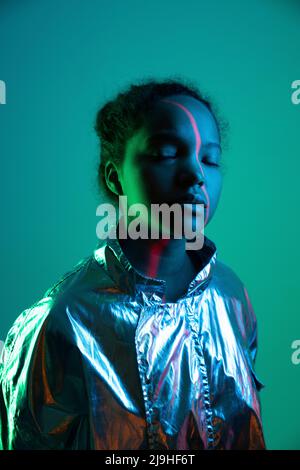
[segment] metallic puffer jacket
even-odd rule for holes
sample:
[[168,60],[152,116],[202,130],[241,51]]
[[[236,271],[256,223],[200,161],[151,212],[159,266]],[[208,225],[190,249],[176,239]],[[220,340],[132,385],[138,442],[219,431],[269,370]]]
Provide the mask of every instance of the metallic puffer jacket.
[[[174,449],[265,449],[261,418],[259,390],[264,386],[255,375],[254,366],[257,349],[257,327],[256,318],[244,285],[234,272],[218,259],[216,245],[206,237],[201,255],[205,255],[203,267],[189,285],[187,292],[174,303],[164,303],[165,281],[144,276],[132,266],[122,250],[117,238],[102,240],[91,255],[82,260],[45,293],[45,297],[19,315],[8,334],[3,352],[0,373],[1,444],[3,449],[99,449],[103,450]],[[193,251],[193,256],[199,256],[198,251]]]

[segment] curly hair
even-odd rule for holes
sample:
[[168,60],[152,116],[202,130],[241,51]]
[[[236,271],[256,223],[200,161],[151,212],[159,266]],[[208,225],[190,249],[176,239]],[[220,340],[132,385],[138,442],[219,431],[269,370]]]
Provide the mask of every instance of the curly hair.
[[132,136],[137,129],[141,127],[144,118],[147,112],[156,101],[174,94],[181,95],[188,95],[200,101],[207,106],[213,115],[216,121],[222,147],[227,136],[228,122],[221,118],[216,106],[209,97],[203,95],[195,85],[186,79],[170,78],[159,80],[151,78],[134,83],[100,108],[96,117],[95,130],[100,140],[100,163],[98,164],[97,183],[100,194],[103,193],[111,200],[116,200],[116,196],[108,187],[106,183],[104,170],[107,162],[110,161],[114,162],[117,168],[120,166],[124,157],[126,143]]

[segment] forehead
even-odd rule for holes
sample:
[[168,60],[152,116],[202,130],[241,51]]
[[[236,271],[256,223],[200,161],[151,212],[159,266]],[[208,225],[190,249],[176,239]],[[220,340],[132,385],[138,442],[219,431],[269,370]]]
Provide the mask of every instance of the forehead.
[[163,135],[168,133],[173,134],[186,140],[196,141],[200,139],[202,144],[213,142],[219,142],[219,135],[217,125],[214,117],[205,104],[192,97],[184,95],[171,95],[156,102],[147,113],[144,119],[142,133],[146,137],[150,137],[159,134]]

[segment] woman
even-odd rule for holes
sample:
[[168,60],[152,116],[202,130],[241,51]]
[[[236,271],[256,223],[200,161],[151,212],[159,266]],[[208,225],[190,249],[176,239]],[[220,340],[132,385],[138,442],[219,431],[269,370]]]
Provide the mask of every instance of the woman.
[[[258,392],[262,386],[253,369],[257,350],[257,330],[256,319],[245,286],[235,273],[218,259],[215,244],[205,236],[200,250],[186,250],[186,237],[175,238],[174,222],[167,228],[159,222],[159,238],[119,238],[120,223],[111,226],[108,237],[102,241],[92,255],[82,261],[45,294],[44,298],[22,313],[12,327],[6,340],[2,362],[1,383],[2,447],[9,449],[265,449]],[[130,87],[100,109],[97,116],[96,129],[101,145],[101,159],[99,167],[99,183],[115,205],[120,196],[127,197],[128,208],[138,203],[149,209],[152,204],[181,204],[193,201],[204,207],[204,224],[208,225],[216,209],[222,188],[221,153],[221,124],[208,101],[204,99],[196,88],[177,80],[147,81]],[[199,206],[192,206],[193,210],[184,215],[184,222],[195,224]],[[158,223],[147,216],[147,228]],[[132,217],[123,213],[122,222],[131,222]],[[166,229],[170,232],[169,240],[163,236]]]

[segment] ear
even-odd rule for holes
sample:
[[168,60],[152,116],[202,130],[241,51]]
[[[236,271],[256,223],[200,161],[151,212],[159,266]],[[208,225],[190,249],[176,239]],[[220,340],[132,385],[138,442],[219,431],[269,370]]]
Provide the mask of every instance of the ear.
[[113,162],[110,161],[106,163],[104,171],[105,180],[108,187],[114,194],[119,195],[123,195],[123,192],[121,184],[119,178],[118,170],[116,166]]

